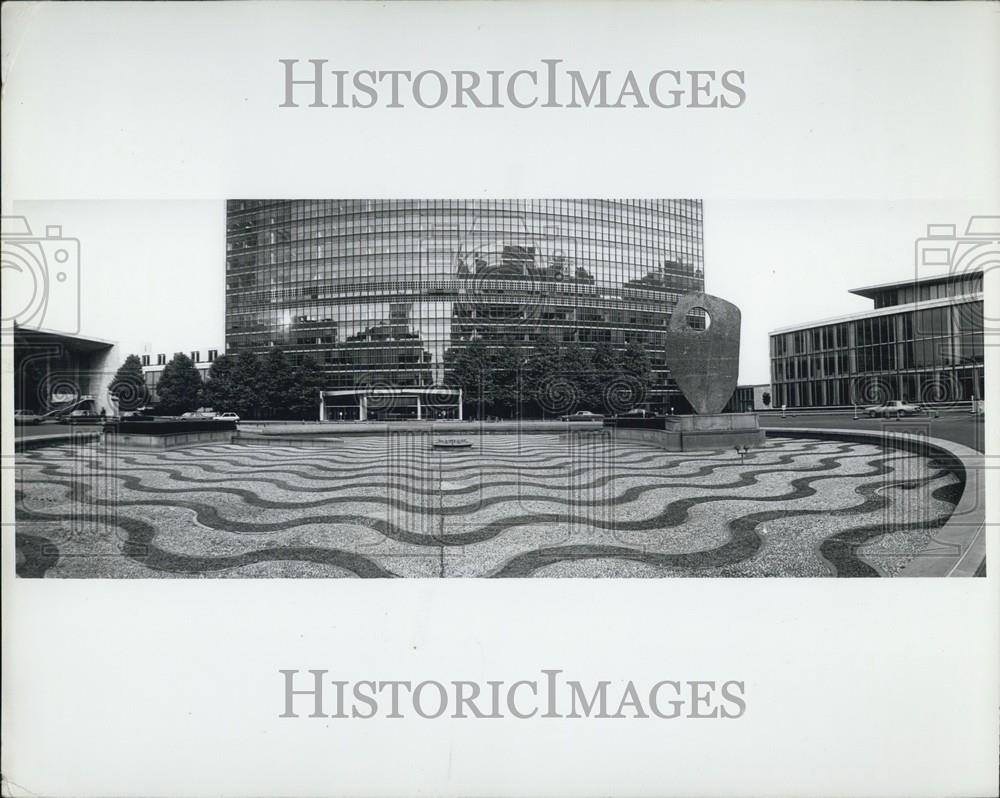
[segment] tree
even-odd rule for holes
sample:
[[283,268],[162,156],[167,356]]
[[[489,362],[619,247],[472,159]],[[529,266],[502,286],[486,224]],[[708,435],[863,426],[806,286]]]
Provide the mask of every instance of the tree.
[[135,355],[129,355],[117,371],[108,389],[118,407],[119,411],[129,411],[138,409],[148,403],[149,393],[146,386],[140,358]]
[[560,361],[556,372],[564,384],[571,387],[572,404],[561,412],[584,409],[595,411],[602,411],[601,392],[601,385],[594,371],[592,350],[579,342],[569,342],[560,349]]
[[292,388],[289,396],[288,411],[294,418],[316,418],[318,414],[319,392],[324,386],[326,382],[325,375],[317,363],[307,355],[293,373]]
[[281,348],[275,347],[270,350],[262,362],[259,374],[258,390],[262,415],[267,418],[281,418],[288,415],[289,404],[293,401],[294,385],[294,370]]
[[651,380],[651,363],[645,347],[637,338],[633,337],[628,341],[621,360],[622,371],[636,378],[647,387]]
[[489,366],[488,379],[489,392],[487,396],[487,405],[493,413],[501,417],[513,418],[520,399],[520,372],[524,359],[523,353],[520,347],[512,343],[504,343],[499,346],[491,348],[487,360]]
[[761,396],[762,402],[765,407],[769,407],[771,403],[771,399],[772,399],[770,391],[764,391]]
[[230,377],[232,388],[231,396],[233,411],[244,418],[257,418],[260,403],[261,363],[255,354],[248,352],[241,352],[237,358]]
[[210,406],[218,412],[236,412],[236,394],[234,376],[236,361],[228,355],[223,355],[215,360],[210,367],[207,380],[203,390],[203,398],[206,406]]
[[482,339],[476,339],[463,346],[450,348],[445,352],[444,359],[446,373],[445,381],[448,385],[462,389],[464,402],[476,407],[479,415],[479,408],[485,404],[487,391],[484,383],[487,379],[488,359],[488,350]]
[[451,386],[463,388],[464,400],[486,412],[509,416],[518,408],[527,416],[561,415],[583,409],[607,413],[618,413],[642,403],[648,394],[652,376],[650,359],[640,341],[631,341],[623,352],[607,342],[587,344],[574,341],[560,342],[544,333],[526,350],[515,341],[487,342],[478,339],[445,352],[446,380]]
[[522,351],[515,343],[505,341],[489,344],[477,338],[463,347],[450,349],[445,353],[446,381],[449,386],[462,388],[464,401],[476,408],[475,416],[481,413],[512,416],[519,399],[520,371],[524,358]]
[[272,350],[262,359],[251,353],[242,353],[236,358],[224,355],[213,362],[204,391],[205,402],[218,412],[232,411],[245,418],[256,418],[260,416],[271,418],[315,418],[318,413],[318,394],[326,383],[326,376],[318,364],[309,356],[305,356],[301,364],[293,368],[286,355],[278,348]]
[[622,355],[610,343],[599,342],[588,352],[586,376],[581,380],[581,390],[585,403],[589,409],[604,413],[616,413],[629,407],[618,407],[616,399],[620,394],[623,382]]
[[159,397],[158,408],[161,412],[168,414],[177,414],[196,409],[200,405],[203,385],[200,375],[190,358],[182,353],[177,353],[166,366],[157,385],[157,392]]
[[521,370],[522,378],[521,382],[524,404],[524,411],[527,415],[540,416],[547,414],[559,414],[566,411],[565,401],[573,401],[573,397],[568,395],[560,381],[563,364],[563,354],[561,345],[550,335],[544,334],[533,343],[531,352]]
[[650,390],[653,379],[652,365],[646,348],[637,338],[633,337],[628,342],[625,349],[621,354],[620,365],[623,381],[627,387],[633,406],[640,404],[650,396]]

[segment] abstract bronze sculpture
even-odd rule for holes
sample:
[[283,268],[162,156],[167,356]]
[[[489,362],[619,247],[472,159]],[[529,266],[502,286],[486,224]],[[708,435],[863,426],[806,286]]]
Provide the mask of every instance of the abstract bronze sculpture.
[[[690,293],[682,296],[674,309],[666,334],[666,356],[671,375],[696,413],[703,415],[720,413],[734,393],[738,377],[741,313],[737,306],[718,297],[703,293]],[[690,314],[699,309],[706,311],[706,329],[694,328],[689,322],[700,317]]]
[[653,443],[671,451],[722,450],[735,448],[742,461],[751,448],[764,444],[764,434],[755,413],[721,413],[735,391],[738,375],[741,313],[736,306],[718,297],[702,293],[693,293],[682,296],[674,309],[666,334],[666,359],[673,378],[696,413],[689,415],[671,415],[660,421],[661,428],[648,427],[637,429],[624,426],[616,432],[623,439],[637,439]]

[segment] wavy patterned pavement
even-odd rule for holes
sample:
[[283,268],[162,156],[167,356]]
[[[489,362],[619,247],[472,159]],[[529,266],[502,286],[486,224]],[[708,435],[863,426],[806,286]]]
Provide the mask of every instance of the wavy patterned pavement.
[[618,444],[605,432],[578,432],[560,435],[482,435],[470,450],[436,451],[426,433],[346,438],[323,448],[221,445],[153,453],[110,450],[97,446],[39,448],[17,457],[17,573],[24,577],[442,577],[886,576],[894,574],[930,542],[955,505],[962,485],[945,464],[923,456],[861,444],[776,438],[741,461],[735,452],[668,453],[639,443]]

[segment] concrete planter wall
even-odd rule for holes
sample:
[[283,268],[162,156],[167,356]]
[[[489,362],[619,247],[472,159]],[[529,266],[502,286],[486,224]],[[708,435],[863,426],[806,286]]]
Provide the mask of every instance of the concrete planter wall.
[[160,450],[216,443],[231,443],[235,435],[234,430],[214,430],[195,432],[185,432],[169,434],[148,434],[125,432],[115,432],[108,430],[105,435],[105,445],[126,449]]
[[76,432],[58,433],[21,438],[16,439],[16,451],[24,451],[51,446],[78,445],[98,442],[101,438],[101,432],[92,430],[85,432]]

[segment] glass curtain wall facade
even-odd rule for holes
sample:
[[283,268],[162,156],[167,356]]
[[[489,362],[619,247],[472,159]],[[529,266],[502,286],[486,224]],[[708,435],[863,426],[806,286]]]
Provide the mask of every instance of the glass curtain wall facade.
[[874,289],[860,289],[854,292],[873,299],[878,310],[871,313],[817,325],[770,334],[771,373],[775,406],[806,407],[871,404],[893,399],[924,403],[963,401],[983,398],[984,380],[982,273]]
[[545,334],[561,342],[606,343],[623,349],[631,339],[644,344],[654,368],[654,393],[673,392],[664,356],[664,330],[680,294],[704,289],[702,202],[698,200],[552,200],[232,200],[227,203],[226,353],[263,353],[279,345],[296,364],[308,355],[325,370],[329,388],[350,388],[379,383],[402,387],[443,383],[445,352],[474,340],[515,342],[526,347]]

